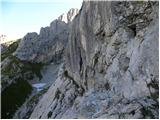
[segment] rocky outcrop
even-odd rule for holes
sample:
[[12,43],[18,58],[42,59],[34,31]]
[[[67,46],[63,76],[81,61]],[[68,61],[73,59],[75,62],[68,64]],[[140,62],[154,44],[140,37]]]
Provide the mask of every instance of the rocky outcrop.
[[31,118],[51,118],[61,118],[61,117],[68,108],[73,105],[73,101],[77,98],[76,97],[83,94],[83,90],[74,82],[72,78],[68,78],[67,75],[68,74],[64,72],[64,66],[63,64],[60,68],[57,79],[52,85],[47,92],[43,97],[35,108],[32,114],[31,113]]
[[74,18],[77,14],[79,10],[77,8],[73,8],[69,10],[67,14],[63,13],[62,15],[58,17],[58,20],[64,21],[66,23],[70,23]]
[[[8,43],[8,46],[2,50],[1,59],[2,57],[2,62],[1,66],[2,72],[1,71],[2,95],[2,118],[29,118],[31,113],[41,97],[47,90],[50,85],[54,82],[54,79],[56,79],[59,66],[57,63],[61,63],[63,59],[64,48],[65,48],[68,41],[69,26],[71,21],[78,12],[78,9],[71,9],[67,14],[67,20],[66,24],[63,20],[63,16],[61,19],[60,17],[52,22],[49,27],[41,28],[39,35],[36,32],[28,33],[24,36],[22,40],[18,40],[12,43]],[[35,90],[31,84],[35,83],[39,83],[41,82],[45,82],[45,88],[40,92],[35,91]]]
[[29,96],[28,100],[27,98],[26,100],[22,106],[16,111],[13,117],[13,119],[18,119],[16,118],[21,119],[28,119],[33,111],[38,102],[42,97],[44,93],[48,90],[48,87],[46,88],[35,94],[35,92],[33,95],[33,93]]
[[149,2],[140,1],[129,2],[121,1],[123,2],[100,1],[102,2],[94,1],[83,2],[82,7],[78,14],[73,20],[69,37],[69,41],[65,56],[65,64],[62,68],[56,81],[49,89],[47,93],[43,97],[35,108],[30,118],[158,118],[159,115],[158,110],[159,101],[158,100],[159,87],[158,83],[159,79],[158,66],[158,37],[159,39],[158,28],[159,25],[158,20],[158,2],[149,1]]
[[13,51],[14,53],[15,51],[16,50],[18,46],[20,41],[22,40],[20,39],[19,39],[15,41],[11,41],[9,42],[3,43],[0,45],[1,47],[1,61],[2,61],[9,56],[12,55]]
[[0,44],[1,52],[5,51],[7,47],[5,44]]
[[[33,62],[42,63],[48,63],[52,61],[56,62],[60,62],[62,57],[63,52],[68,40],[69,26],[69,22],[73,19],[78,12],[78,10],[76,9],[72,9],[66,14],[61,15],[58,19],[57,19],[52,22],[49,27],[41,28],[39,35],[36,33],[35,32],[31,33],[27,33],[27,34],[23,39],[19,46],[14,55],[18,57],[21,60],[29,61]],[[66,19],[67,21],[64,20],[66,15],[67,18]]]
[[40,71],[43,65],[36,63],[32,63],[19,60],[19,59],[12,55],[18,47],[19,41],[16,41],[9,45],[6,49],[2,51],[1,56],[1,86],[1,92],[2,114],[2,118],[12,118],[17,109],[22,105],[32,92],[32,86],[30,85],[30,81],[31,81],[35,78],[42,77]]

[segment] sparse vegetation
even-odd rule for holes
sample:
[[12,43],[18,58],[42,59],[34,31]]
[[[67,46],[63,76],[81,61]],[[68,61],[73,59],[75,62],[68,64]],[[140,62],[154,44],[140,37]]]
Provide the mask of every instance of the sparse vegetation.
[[39,92],[39,93],[35,95],[28,101],[27,106],[29,106],[33,105],[33,103],[37,104],[40,96],[41,96],[45,93],[46,93],[49,87],[45,88]]
[[12,118],[13,113],[23,104],[25,100],[28,96],[31,93],[32,89],[31,85],[25,80],[21,79],[17,79],[19,80],[16,80],[16,82],[12,84],[8,87],[1,93],[2,95],[1,94],[2,106],[2,118]]
[[44,65],[41,63],[34,63],[28,62],[24,62],[25,66],[24,68],[26,68],[23,70],[28,70],[32,71],[35,75],[41,79],[42,77],[41,73],[41,69],[42,69]]
[[[153,100],[155,102],[152,104],[147,105],[149,106],[142,106],[142,108],[140,109],[143,116],[143,118],[145,118],[149,117],[153,119],[156,119],[156,116],[158,116],[159,113],[154,113],[153,115],[152,109],[153,110],[158,112],[159,110],[159,100],[158,102],[159,94],[159,86],[158,79],[157,81],[154,77],[152,80],[151,78],[151,82],[147,84],[148,89],[149,87],[150,94],[148,97],[147,95],[147,99]],[[153,89],[153,91],[150,90]],[[154,114],[158,114],[156,115]]]
[[69,75],[67,70],[64,71],[64,76],[72,80],[74,80],[73,77],[72,77]]
[[18,40],[10,45],[9,45],[7,49],[1,53],[1,59],[2,61],[6,58],[10,59],[10,64],[9,64],[3,69],[2,70],[2,74],[7,75],[11,77],[15,75],[17,72],[21,72],[22,74],[26,72],[27,71],[32,71],[33,74],[36,74],[37,77],[41,78],[42,76],[40,72],[41,68],[42,70],[43,64],[39,63],[33,63],[25,61],[22,61],[17,58],[11,54],[16,51],[17,48],[20,41],[20,39]]
[[17,48],[20,41],[20,39],[14,42],[10,45],[7,47],[5,51],[1,53],[1,59],[2,61],[6,58],[12,55],[12,53],[16,51]]
[[153,119],[154,119],[154,114],[153,116],[151,109],[150,111],[149,107],[142,107],[140,110],[143,116],[143,118],[145,118],[149,117]]
[[3,75],[7,75],[11,77],[16,76],[14,75],[19,73],[23,75],[27,72],[29,72],[33,74],[34,74],[41,79],[42,77],[41,72],[40,72],[44,65],[40,63],[33,63],[24,61],[20,61],[19,59],[14,56],[9,56],[8,59],[10,59],[10,63],[4,68],[2,69],[2,73]]
[[28,109],[29,107],[28,111],[27,111],[25,116],[23,116],[23,119],[28,119],[33,111],[35,106],[36,106],[39,100],[40,100],[44,93],[46,93],[49,87],[48,87],[46,88],[45,88],[39,92],[35,95],[30,98],[27,102],[26,105]]
[[110,90],[110,86],[108,82],[106,83],[105,84],[105,88],[106,90]]
[[[39,63],[33,63],[19,60],[19,59],[11,54],[17,49],[19,41],[15,41],[17,42],[12,43],[7,49],[3,51],[2,56],[2,60],[6,59],[5,63],[6,62],[5,66],[2,65],[1,73],[3,77],[2,78],[1,85],[2,83],[2,88],[4,88],[1,94],[2,94],[2,118],[12,118],[13,115],[18,108],[19,107],[24,103],[29,94],[31,94],[32,88],[32,87],[27,81],[33,78],[34,76],[35,75],[41,79],[42,75],[41,74],[41,70],[43,66],[43,64]],[[29,77],[26,76],[28,75]]]
[[47,115],[49,119],[52,115],[52,111],[49,111],[49,112]]
[[59,89],[58,88],[55,94],[55,98],[59,99],[61,93]]

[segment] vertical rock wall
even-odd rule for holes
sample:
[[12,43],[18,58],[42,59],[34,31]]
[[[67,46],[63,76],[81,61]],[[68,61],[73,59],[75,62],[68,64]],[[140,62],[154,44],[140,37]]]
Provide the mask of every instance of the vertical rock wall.
[[143,1],[126,2],[106,1],[87,1],[84,2],[78,14],[72,22],[71,31],[69,37],[69,42],[66,49],[65,60],[65,66],[58,79],[39,103],[36,107],[31,116],[31,118],[159,118],[158,108],[159,103],[158,100],[159,87],[158,83],[159,79],[158,61],[159,45],[158,47],[159,30],[158,15],[159,3],[152,1],[147,2]]

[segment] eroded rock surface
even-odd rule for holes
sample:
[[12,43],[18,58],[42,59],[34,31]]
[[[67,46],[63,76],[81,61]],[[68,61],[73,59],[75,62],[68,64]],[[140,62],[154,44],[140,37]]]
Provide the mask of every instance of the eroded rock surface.
[[[75,16],[79,11],[76,9],[71,9],[67,14],[67,22],[65,23],[62,18],[58,18],[51,23],[49,27],[41,28],[39,35],[35,32],[31,33],[27,33],[23,38],[23,39],[9,44],[6,48],[2,48],[4,46],[1,46],[2,52],[1,55],[2,60],[1,65],[2,72],[1,76],[2,90],[2,118],[29,118],[31,113],[41,97],[46,92],[48,88],[56,79],[60,63],[62,63],[64,54],[64,50],[68,41],[68,36],[70,23]],[[40,83],[45,81],[45,90],[42,90],[42,92],[35,92],[32,83]]]
[[159,36],[158,31],[159,31],[158,14],[158,2],[148,1],[150,2],[128,2],[94,1],[83,2],[82,7],[78,14],[75,18],[72,23],[68,46],[66,50],[64,67],[59,72],[59,76],[54,84],[49,89],[47,93],[43,97],[35,108],[30,118],[158,118],[159,114],[159,108],[158,95],[159,91],[158,78],[159,73],[158,66],[158,40]]
[[[60,63],[63,55],[64,49],[66,46],[68,40],[69,28],[69,24],[78,12],[78,10],[76,9],[72,9],[66,14],[61,15],[58,19],[57,19],[52,22],[51,22],[50,26],[48,26],[44,28],[43,27],[40,29],[40,33],[38,34],[34,32],[32,33],[27,33],[22,40],[18,48],[14,54],[17,57],[21,60],[29,61],[33,62],[42,63],[46,63],[55,62]],[[64,22],[64,16],[68,17],[67,18],[67,21]]]
[[73,8],[69,10],[67,14],[63,13],[62,15],[58,17],[58,19],[65,22],[66,23],[68,23],[72,21],[77,14],[79,10],[77,8]]

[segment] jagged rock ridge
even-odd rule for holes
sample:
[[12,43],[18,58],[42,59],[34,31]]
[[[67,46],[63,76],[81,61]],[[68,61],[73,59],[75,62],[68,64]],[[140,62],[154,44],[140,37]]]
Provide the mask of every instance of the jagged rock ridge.
[[[43,26],[40,30],[39,36],[36,32],[31,33],[27,33],[24,37],[22,41],[19,46],[14,55],[20,59],[23,60],[40,63],[48,63],[52,61],[59,62],[61,57],[62,57],[62,54],[68,40],[69,28],[69,24],[76,15],[78,13],[78,9],[72,9],[66,14],[64,14],[62,15],[52,22],[51,22],[50,26],[43,28]],[[64,18],[66,16],[68,18],[66,18],[67,20],[65,22]]]
[[[51,23],[49,27],[41,28],[40,33],[38,34],[34,32],[32,33],[27,33],[23,38],[16,41],[7,46],[2,50],[1,57],[2,62],[1,65],[2,72],[1,73],[2,93],[1,91],[2,97],[2,118],[29,118],[35,106],[39,100],[42,95],[46,92],[51,83],[53,83],[57,76],[57,71],[58,73],[59,66],[62,62],[63,54],[65,48],[68,41],[68,37],[70,22],[75,16],[79,11],[76,9],[72,9],[67,13],[68,19],[68,23],[63,22],[62,19],[58,18]],[[40,92],[36,92],[35,88],[32,87],[33,83],[40,83],[42,82],[46,82],[45,89]]]
[[62,15],[58,17],[58,19],[65,22],[66,23],[68,23],[72,21],[77,14],[79,10],[77,8],[73,8],[69,10],[67,14],[63,13]]

